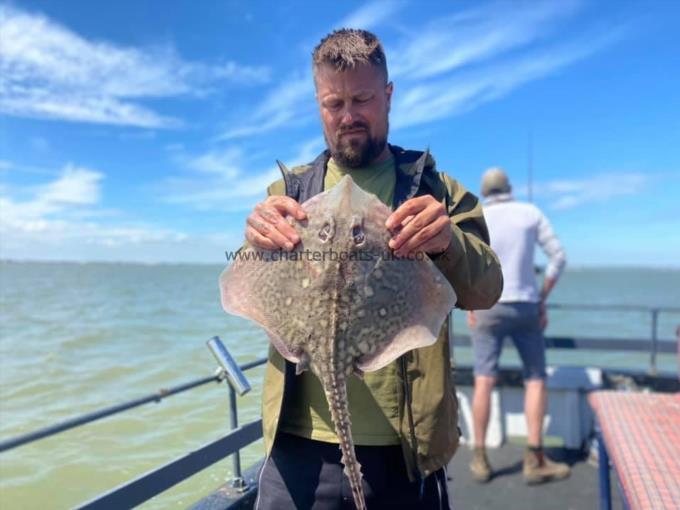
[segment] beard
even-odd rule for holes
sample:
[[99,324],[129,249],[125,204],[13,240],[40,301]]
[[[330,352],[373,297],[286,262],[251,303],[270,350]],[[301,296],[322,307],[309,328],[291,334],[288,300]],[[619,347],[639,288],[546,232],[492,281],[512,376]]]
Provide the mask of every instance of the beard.
[[[351,125],[343,128],[336,133],[336,141],[335,148],[331,150],[331,155],[335,161],[342,166],[353,168],[358,168],[366,166],[382,153],[387,143],[387,135],[379,138],[370,135],[369,127],[364,122],[356,122]],[[340,136],[345,132],[355,129],[364,129],[367,135],[365,138],[349,137]],[[330,146],[327,139],[327,145]],[[384,131],[387,133],[388,129]]]

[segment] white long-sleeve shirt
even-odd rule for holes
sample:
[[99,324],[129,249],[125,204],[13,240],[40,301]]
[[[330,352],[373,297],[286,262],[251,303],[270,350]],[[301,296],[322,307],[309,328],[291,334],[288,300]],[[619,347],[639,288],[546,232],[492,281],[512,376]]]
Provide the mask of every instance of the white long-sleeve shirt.
[[545,273],[546,278],[558,279],[566,263],[565,253],[549,222],[543,213],[534,204],[515,201],[510,194],[498,194],[490,196],[484,203],[483,210],[490,235],[491,246],[500,259],[504,281],[504,287],[499,302],[540,302],[540,297],[534,269],[534,256],[536,243],[540,246],[549,260]]

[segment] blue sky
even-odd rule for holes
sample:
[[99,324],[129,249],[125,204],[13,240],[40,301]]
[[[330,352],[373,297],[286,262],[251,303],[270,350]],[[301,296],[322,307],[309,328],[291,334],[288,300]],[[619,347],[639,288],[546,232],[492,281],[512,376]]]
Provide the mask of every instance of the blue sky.
[[534,201],[545,211],[566,248],[570,266],[597,265],[680,266],[680,2],[570,1],[546,2],[144,2],[32,1],[0,3],[0,257],[18,259],[224,262],[224,251],[240,245],[246,216],[278,174],[274,162],[278,158],[290,166],[308,161],[324,148],[311,78],[310,55],[317,42],[333,28],[348,26],[372,29],[384,43],[394,90],[390,143],[420,149],[430,146],[440,168],[477,193],[481,173],[490,166],[505,166],[519,198],[526,198],[529,138],[533,149]]

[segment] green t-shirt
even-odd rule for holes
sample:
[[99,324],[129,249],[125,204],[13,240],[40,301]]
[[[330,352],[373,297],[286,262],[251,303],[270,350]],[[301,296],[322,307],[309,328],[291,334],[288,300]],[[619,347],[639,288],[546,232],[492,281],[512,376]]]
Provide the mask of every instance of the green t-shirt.
[[[398,382],[396,361],[377,371],[366,373],[363,380],[351,375],[348,381],[349,410],[352,423],[352,434],[355,444],[366,445],[399,445],[399,436],[389,421],[397,422],[399,413]],[[307,370],[295,378],[297,391],[286,397],[286,405],[282,412],[279,430],[296,435],[320,441],[338,443],[327,402],[320,382],[317,377]],[[393,199],[396,179],[394,158],[390,153],[390,158],[386,161],[358,169],[350,169],[339,166],[332,158],[328,163],[324,184],[325,191],[331,188],[344,176],[349,174],[357,184],[366,191],[374,194],[384,203],[391,207]]]

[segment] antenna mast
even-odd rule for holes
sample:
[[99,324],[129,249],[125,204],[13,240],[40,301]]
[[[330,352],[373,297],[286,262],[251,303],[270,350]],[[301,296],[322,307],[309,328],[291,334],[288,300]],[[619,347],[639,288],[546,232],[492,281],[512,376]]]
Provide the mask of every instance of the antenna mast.
[[531,202],[533,201],[533,157],[532,134],[532,130],[533,129],[529,128],[527,148],[528,168],[528,187],[527,185],[528,193],[528,201]]

